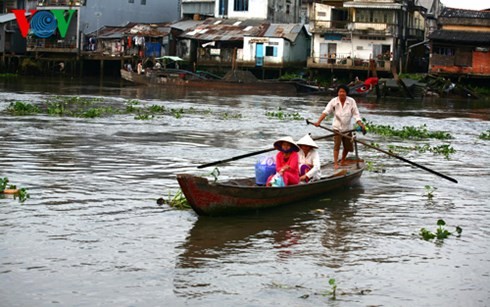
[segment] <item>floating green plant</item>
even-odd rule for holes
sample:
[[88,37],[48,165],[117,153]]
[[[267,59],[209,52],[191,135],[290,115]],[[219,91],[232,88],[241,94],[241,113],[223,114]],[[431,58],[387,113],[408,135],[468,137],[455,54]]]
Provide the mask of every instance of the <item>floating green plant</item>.
[[433,154],[437,154],[442,155],[447,159],[449,160],[451,154],[455,153],[456,151],[455,149],[448,144],[444,144],[436,146],[431,147],[429,144],[426,144],[422,146],[417,145],[411,147],[403,146],[389,145],[388,147],[390,152],[394,153],[399,152],[418,151],[419,153],[432,152]]
[[166,110],[164,106],[156,105],[152,105],[148,107],[148,110],[152,113],[164,113]]
[[367,128],[373,133],[384,136],[394,136],[399,137],[403,139],[425,139],[429,138],[440,139],[444,140],[454,138],[448,132],[440,131],[429,131],[425,124],[421,126],[417,127],[411,126],[404,126],[400,129],[395,129],[394,127],[387,125],[377,125],[371,122],[366,121],[366,119],[363,119]]
[[9,181],[10,180],[6,177],[2,178],[0,178],[0,191],[3,192],[6,188]]
[[25,188],[19,188],[18,189],[16,185],[9,185],[9,179],[6,177],[2,178],[0,178],[0,194],[1,194],[7,191],[5,190],[10,190],[14,193],[10,193],[15,197],[13,198],[18,198],[21,203],[25,202],[30,196]]
[[54,116],[67,116],[78,117],[91,118],[100,117],[104,115],[111,114],[116,111],[110,107],[92,107],[95,103],[103,101],[99,98],[93,98],[74,96],[56,96],[48,99],[46,103],[46,109],[48,114]]
[[[30,196],[27,192],[28,191],[24,188],[20,188],[18,194],[17,193],[20,202],[22,203],[26,201],[26,200],[31,197]],[[14,196],[15,198],[15,195]]]
[[49,98],[44,102],[42,102],[37,105],[27,103],[20,101],[12,102],[6,110],[13,115],[27,115],[39,113],[44,113],[53,116],[88,118],[105,117],[117,114],[134,114],[134,119],[139,120],[148,120],[155,119],[157,115],[163,115],[172,116],[178,119],[182,118],[185,114],[214,115],[224,119],[238,119],[243,116],[239,113],[212,113],[211,109],[200,110],[193,107],[186,109],[182,108],[170,109],[160,105],[152,105],[146,106],[137,100],[129,100],[124,104],[118,104],[114,106],[109,105],[99,98],[93,98],[73,96],[55,96]]
[[275,118],[281,120],[304,120],[304,118],[297,112],[292,113],[288,113],[284,112],[280,107],[277,112],[272,111],[268,111],[266,112],[266,116],[269,118]]
[[[437,226],[436,232],[432,232],[428,230],[425,228],[421,228],[419,233],[422,239],[423,239],[427,241],[434,239],[438,239],[436,240],[442,241],[452,235],[452,233],[448,231],[445,227],[446,224],[444,220],[440,219],[437,222],[438,228]],[[455,229],[457,236],[460,236],[462,232],[462,228],[458,226]]]
[[220,176],[220,172],[219,170],[216,166],[210,174],[210,177],[211,175],[214,179],[214,181],[215,183],[218,179],[219,174]]
[[330,291],[330,295],[331,293],[332,299],[334,299],[335,301],[336,297],[336,293],[337,287],[336,280],[334,278],[330,278],[329,280],[329,284],[331,288]]
[[485,132],[483,132],[479,135],[479,139],[486,140],[490,140],[490,129]]
[[168,199],[166,201],[164,198],[160,198],[156,201],[158,205],[168,204],[170,207],[181,210],[186,210],[191,208],[187,200],[181,190],[180,190],[173,196],[169,195]]
[[434,147],[430,147],[429,145],[428,149],[429,151],[435,154],[439,154],[444,156],[445,158],[449,160],[450,153],[451,155],[457,151],[454,148],[447,144],[442,144],[444,145],[439,145]]
[[237,119],[242,118],[242,115],[240,113],[230,114],[226,112],[221,116],[221,118],[226,120],[227,119]]
[[96,108],[90,108],[82,112],[79,116],[79,117],[86,118],[95,118],[100,117],[104,115],[113,114],[117,112],[112,108],[110,107],[98,107]]
[[139,114],[135,116],[134,119],[139,120],[150,120],[154,118],[154,116],[150,114]]
[[171,112],[175,118],[179,119],[183,116],[184,112],[184,109],[182,108],[180,109],[171,109]]
[[432,200],[434,196],[434,192],[438,189],[429,185],[426,185],[424,186],[425,190],[425,194],[429,200]]
[[189,209],[191,208],[187,200],[181,190],[180,190],[170,199],[169,204],[171,206],[174,208],[183,210],[185,209]]
[[8,112],[13,115],[27,115],[40,113],[40,110],[38,106],[20,101],[15,101],[17,102],[12,102],[7,109]]
[[136,109],[138,108],[134,107],[141,104],[140,101],[136,100],[128,100],[130,101],[126,102],[126,113],[132,113],[136,111],[138,110]]
[[336,294],[337,286],[336,281],[334,278],[330,278],[328,281],[328,282],[330,289],[323,293],[318,293],[324,296],[330,296],[334,301],[336,298]]
[[385,173],[386,170],[381,166],[376,165],[374,162],[370,161],[365,161],[366,169],[366,171],[377,173]]

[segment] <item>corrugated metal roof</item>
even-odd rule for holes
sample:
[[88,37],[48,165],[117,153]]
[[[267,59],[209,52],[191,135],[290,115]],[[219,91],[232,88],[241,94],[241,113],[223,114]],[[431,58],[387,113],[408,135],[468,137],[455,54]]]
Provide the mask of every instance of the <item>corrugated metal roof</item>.
[[167,36],[170,32],[171,29],[167,23],[149,24],[129,23],[124,26],[106,26],[102,27],[98,30],[87,35],[92,36],[97,36],[102,39],[116,39],[124,37],[130,35],[138,35],[148,37],[160,37]]
[[138,34],[139,35],[153,37],[158,37],[165,36],[169,34],[171,29],[168,23],[162,23],[160,24],[137,24],[130,29],[129,33],[134,35]]
[[444,41],[456,43],[474,43],[479,44],[483,46],[490,46],[490,32],[481,32],[459,31],[436,30],[429,35],[429,39],[434,40],[440,41]]
[[[15,14],[11,13],[6,13],[8,14],[1,14],[0,17],[0,23],[4,23],[12,21],[16,19]],[[25,15],[25,16],[29,16],[31,15],[30,12],[26,12]]]
[[190,29],[193,29],[205,22],[202,20],[182,20],[184,21],[179,21],[171,24],[171,27],[177,29],[177,30],[186,31]]
[[194,29],[186,31],[180,35],[181,38],[185,38],[206,41],[242,41],[244,36],[263,36],[269,25],[268,21],[252,19],[245,20],[208,18],[201,24]]
[[3,23],[11,21],[16,19],[15,15],[12,13],[7,13],[9,14],[4,14],[0,15],[0,23]]
[[490,19],[490,12],[486,11],[467,10],[461,9],[448,8],[444,8],[439,16],[439,17],[448,18],[469,18],[486,19]]
[[264,34],[263,36],[266,37],[270,37],[283,38],[289,40],[290,42],[294,42],[301,31],[303,29],[304,25],[300,24],[271,24]]

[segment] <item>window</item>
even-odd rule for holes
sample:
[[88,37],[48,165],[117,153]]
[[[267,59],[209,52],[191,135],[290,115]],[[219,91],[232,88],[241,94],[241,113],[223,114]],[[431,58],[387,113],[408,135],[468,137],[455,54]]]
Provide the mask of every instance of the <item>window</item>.
[[141,5],[146,5],[146,0],[141,0]]
[[436,54],[446,56],[453,56],[455,55],[455,51],[454,48],[442,47],[434,47],[434,49],[433,53]]
[[134,0],[128,0],[128,3],[134,3]]
[[234,0],[234,11],[248,11],[248,0]]
[[387,39],[385,37],[369,36],[360,36],[360,39],[363,40],[383,40]]
[[392,23],[393,16],[393,12],[388,12],[381,10],[376,10],[358,9],[357,11],[356,9],[355,21],[358,22],[382,23]]
[[266,46],[265,55],[266,56],[270,56],[274,57],[277,56],[277,48],[272,46]]

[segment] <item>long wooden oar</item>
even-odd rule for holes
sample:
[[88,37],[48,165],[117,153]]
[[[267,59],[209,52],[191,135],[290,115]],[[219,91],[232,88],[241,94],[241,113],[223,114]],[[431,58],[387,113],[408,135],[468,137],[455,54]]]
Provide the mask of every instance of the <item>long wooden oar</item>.
[[[440,173],[424,166],[416,163],[407,159],[391,153],[389,152],[367,143],[357,139],[354,140],[368,147],[379,151],[393,157],[420,168],[441,177],[447,180],[451,181],[455,183],[459,182],[455,179]],[[350,136],[327,127],[320,125],[319,126],[319,127],[343,136],[352,140],[354,138]],[[310,121],[308,119],[306,120],[307,124],[311,124],[314,125],[314,123]]]
[[[257,155],[275,150],[277,148],[267,148],[269,149],[265,149],[246,154],[241,155],[230,158],[229,159],[221,160],[205,164],[197,166],[198,169],[203,168],[220,164],[224,163],[241,159],[252,156]],[[331,134],[324,136],[313,138],[313,140],[318,140],[335,136],[335,132],[334,134]],[[346,131],[343,133],[348,133],[352,131],[354,130],[350,131]]]

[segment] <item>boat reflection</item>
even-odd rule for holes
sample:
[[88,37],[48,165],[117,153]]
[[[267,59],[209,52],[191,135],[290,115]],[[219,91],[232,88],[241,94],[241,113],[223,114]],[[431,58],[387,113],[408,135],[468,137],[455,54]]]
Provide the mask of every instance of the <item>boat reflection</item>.
[[[253,214],[227,217],[199,217],[190,231],[182,247],[183,251],[177,262],[177,266],[181,268],[195,268],[206,267],[207,263],[215,264],[220,259],[238,253],[247,251],[251,248],[258,249],[268,248],[272,245],[277,252],[277,257],[281,258],[290,255],[293,251],[287,251],[295,245],[303,243],[303,239],[315,228],[326,221],[340,226],[346,218],[355,214],[355,204],[359,196],[364,192],[361,184],[353,187],[340,190],[329,198],[299,203]],[[339,242],[343,239],[334,237],[347,234],[343,231],[333,231],[327,235],[333,237],[331,242]]]

